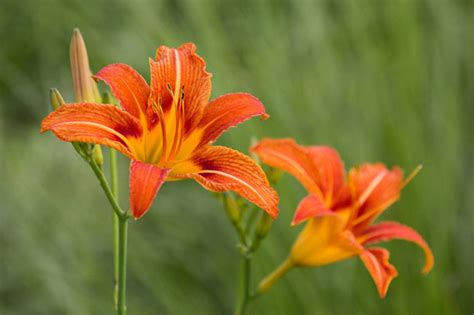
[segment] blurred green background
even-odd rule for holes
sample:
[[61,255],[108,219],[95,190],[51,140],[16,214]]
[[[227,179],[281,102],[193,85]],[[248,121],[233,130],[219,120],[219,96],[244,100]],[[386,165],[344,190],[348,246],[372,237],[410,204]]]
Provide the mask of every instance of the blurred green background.
[[[247,91],[261,98],[272,118],[262,123],[256,118],[227,133],[219,142],[246,152],[251,136],[293,137],[303,144],[329,144],[339,150],[348,167],[366,161],[381,161],[404,168],[408,172],[421,162],[425,168],[405,190],[400,201],[386,212],[384,219],[396,219],[418,230],[432,247],[437,261],[433,270],[427,277],[419,273],[424,258],[417,246],[397,241],[387,244],[400,276],[394,280],[384,301],[378,298],[374,284],[358,258],[325,267],[292,271],[267,294],[251,306],[250,314],[471,314],[474,310],[473,230],[474,226],[474,62],[474,2],[469,0],[413,1],[409,0],[307,1],[103,1],[1,0],[0,5],[0,314],[112,314],[112,252],[111,211],[93,174],[69,144],[59,142],[52,134],[38,135],[40,120],[49,112],[48,89],[56,86],[70,102],[73,96],[69,69],[68,46],[73,27],[79,27],[85,37],[94,73],[109,63],[126,62],[148,77],[148,59],[159,45],[177,46],[186,41],[197,43],[198,53],[206,59],[208,70],[213,73],[213,97],[229,92]],[[149,213],[142,220],[130,223],[128,303],[129,314],[231,314],[235,300],[239,262],[237,240],[218,201],[192,181],[165,184]],[[301,186],[287,174],[276,188],[281,194],[281,212],[272,232],[255,258],[253,278],[255,282],[279,263],[286,254],[299,230],[288,227],[296,204],[306,194]],[[122,205],[127,205],[127,159],[120,159]]]

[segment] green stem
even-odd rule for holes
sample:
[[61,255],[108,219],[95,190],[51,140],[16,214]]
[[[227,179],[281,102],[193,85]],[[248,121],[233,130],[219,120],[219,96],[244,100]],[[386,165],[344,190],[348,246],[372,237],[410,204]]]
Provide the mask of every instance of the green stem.
[[[119,258],[119,249],[118,251],[119,243],[119,217],[114,213],[112,214],[113,224],[113,243],[114,277],[114,301],[116,309],[118,308],[118,288],[119,266],[118,262]],[[118,177],[117,166],[116,151],[112,149],[109,149],[110,163],[111,188],[114,198],[118,203]]]
[[250,285],[251,263],[251,258],[247,253],[243,253],[241,258],[240,291],[240,295],[238,304],[236,310],[235,315],[244,315],[246,311],[250,297]]
[[127,218],[128,214],[120,209],[120,207],[117,202],[103,173],[101,169],[93,159],[89,160],[88,159],[89,166],[90,165],[99,181],[100,184],[105,193],[107,198],[113,209],[115,213],[120,219]]
[[123,217],[119,218],[118,231],[118,242],[119,240],[118,249],[118,284],[117,315],[126,315],[126,276],[127,254],[127,244],[128,222],[128,216]]
[[110,149],[109,153],[110,155],[110,166],[111,182],[111,186],[112,192],[115,197],[116,200],[118,200],[118,180],[117,163],[116,152],[114,149]]
[[[126,315],[126,268],[127,246],[127,234],[129,214],[121,209],[113,192],[110,187],[102,170],[93,159],[86,159],[93,170],[106,196],[114,211],[114,215],[117,219],[118,223],[117,224],[117,254],[114,253],[114,259],[116,259],[117,265],[117,285],[118,283],[117,294],[116,307],[118,315]],[[115,182],[114,187],[117,193],[117,186]],[[116,173],[112,176],[116,178]]]
[[278,280],[284,275],[292,268],[294,267],[294,263],[289,259],[286,259],[281,265],[270,274],[261,281],[254,295],[252,295],[252,299],[264,293],[272,287],[274,283]]

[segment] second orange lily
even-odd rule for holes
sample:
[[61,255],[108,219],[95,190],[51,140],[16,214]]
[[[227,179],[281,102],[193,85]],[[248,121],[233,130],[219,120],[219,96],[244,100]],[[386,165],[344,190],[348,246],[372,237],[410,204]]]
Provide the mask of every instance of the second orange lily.
[[263,119],[268,117],[262,103],[252,95],[244,93],[227,94],[209,102],[211,87],[211,74],[206,71],[204,60],[196,54],[194,44],[185,44],[177,49],[162,46],[157,51],[155,60],[150,59],[151,85],[147,83],[133,68],[124,64],[114,64],[107,66],[96,74],[95,78],[108,84],[123,109],[110,105],[98,104],[89,102],[63,105],[42,121],[41,132],[51,130],[60,140],[86,142],[100,144],[116,149],[130,158],[130,208],[134,218],[140,218],[149,208],[159,189],[164,181],[192,178],[208,190],[217,191],[233,190],[266,211],[273,217],[277,215],[278,195],[270,186],[263,171],[251,158],[229,148],[211,145],[224,131],[254,116],[259,116]]
[[292,224],[298,224],[306,220],[308,222],[294,244],[289,257],[272,275],[262,282],[259,289],[262,292],[266,290],[280,277],[293,266],[320,266],[343,260],[355,256],[359,256],[367,268],[377,287],[380,296],[384,298],[391,280],[398,275],[395,267],[389,263],[389,252],[385,249],[377,247],[370,247],[372,244],[393,239],[403,239],[417,244],[424,250],[426,261],[422,271],[426,274],[433,266],[434,258],[428,245],[415,230],[396,222],[388,222],[372,223],[381,213],[399,198],[401,189],[412,179],[415,173],[404,180],[401,170],[397,167],[389,170],[382,164],[364,164],[351,170],[346,178],[344,167],[339,155],[334,149],[324,146],[302,147],[290,139],[265,139],[250,149],[255,153],[268,165],[285,170],[297,178],[309,193],[298,205]]

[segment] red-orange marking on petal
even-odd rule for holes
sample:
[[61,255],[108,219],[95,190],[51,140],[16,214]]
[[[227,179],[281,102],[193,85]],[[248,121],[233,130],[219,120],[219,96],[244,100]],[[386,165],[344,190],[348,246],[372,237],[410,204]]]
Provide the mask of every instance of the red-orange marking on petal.
[[111,64],[101,69],[95,76],[95,77],[104,81],[110,87],[113,94],[119,101],[123,108],[135,117],[140,119],[142,113],[146,112],[148,98],[150,93],[150,88],[142,76],[131,67],[125,64]]
[[335,197],[337,197],[344,185],[345,173],[344,165],[337,151],[331,147],[325,146],[309,146],[307,149],[317,171],[318,181],[318,185],[322,191],[325,197],[326,205],[330,206]]
[[295,212],[295,214],[291,224],[296,225],[310,218],[322,213],[331,212],[331,210],[327,208],[322,200],[318,196],[312,195],[308,195],[300,201]]
[[55,111],[51,113],[42,121],[41,132],[49,130],[53,131],[56,136],[62,140],[72,142],[72,141],[87,142],[106,145],[118,150],[131,158],[135,155],[135,149],[128,139],[141,137],[143,130],[137,119],[126,112],[121,110],[114,105],[85,103],[78,104],[67,104],[60,107]]
[[156,61],[150,62],[151,72],[151,87],[156,98],[160,99],[166,115],[172,107],[173,101],[173,96],[169,92],[168,85],[171,86],[175,98],[179,97],[181,88],[184,87],[184,93],[186,101],[186,106],[184,128],[186,135],[198,124],[210,96],[211,88],[211,74],[206,71],[204,60],[195,53],[195,44],[187,43],[182,45],[177,49],[171,48],[164,46],[159,47],[156,54]]
[[203,128],[203,134],[201,144],[206,144],[214,141],[224,132],[230,128],[235,126],[253,117],[258,116],[265,118],[268,116],[262,103],[255,97],[246,93],[234,93],[221,96],[211,101],[205,108],[203,116],[199,124],[199,128]]
[[322,192],[317,184],[318,179],[318,175],[311,157],[306,149],[300,146],[292,139],[262,139],[260,142],[250,148],[250,151],[257,154],[264,163],[274,167],[282,169],[288,172],[298,179],[305,188],[311,193],[313,193],[324,199]]
[[278,215],[278,206],[279,198],[276,192],[270,186],[262,169],[249,157],[237,151],[224,147],[217,146],[213,147],[209,146],[201,151],[192,159],[199,170],[189,174],[185,174],[180,177],[192,177],[208,190],[220,192],[230,190],[234,191],[264,210],[274,218]]
[[157,193],[171,169],[163,169],[151,164],[144,163],[136,160],[132,160],[130,166],[130,209],[135,219],[138,219],[146,213],[151,205]]
[[403,173],[398,167],[394,167],[392,170],[388,170],[384,165],[380,163],[374,164],[364,164],[355,169],[351,170],[349,177],[349,186],[353,189],[354,199],[358,202],[355,206],[354,218],[351,224],[354,226],[358,225],[363,227],[369,224],[382,212],[397,200],[398,200],[402,186],[403,177]]
[[423,273],[428,273],[432,268],[434,264],[434,257],[430,248],[420,234],[413,229],[409,227],[396,222],[382,222],[372,226],[370,226],[358,236],[358,240],[363,244],[372,244],[384,241],[388,241],[394,239],[400,239],[412,242],[416,244],[422,248],[425,254],[425,264],[422,270]]
[[385,297],[389,286],[392,280],[396,277],[398,273],[394,266],[389,263],[389,253],[386,249],[380,248],[369,248],[361,253],[360,257],[370,274],[377,288],[379,294],[381,298]]

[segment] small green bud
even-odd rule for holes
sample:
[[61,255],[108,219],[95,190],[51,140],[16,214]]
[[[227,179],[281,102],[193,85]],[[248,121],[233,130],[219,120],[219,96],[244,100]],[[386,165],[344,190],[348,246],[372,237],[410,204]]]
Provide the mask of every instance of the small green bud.
[[51,88],[49,92],[50,101],[51,107],[55,110],[57,109],[65,103],[63,98],[59,91],[55,88]]
[[267,177],[270,183],[274,185],[275,184],[279,182],[283,174],[283,172],[279,169],[272,167],[270,167],[267,173]]
[[262,213],[262,215],[259,221],[258,225],[256,229],[256,238],[260,240],[266,237],[271,228],[273,223],[273,219],[267,214],[266,213]]
[[[259,165],[261,165],[261,162],[259,157],[256,153],[252,152],[250,152],[250,157]],[[250,147],[251,147],[255,146],[258,142],[258,138],[254,136],[252,136],[250,140]]]
[[230,219],[233,223],[237,223],[240,219],[240,209],[236,199],[233,194],[229,193],[225,193],[223,201],[224,201],[224,208],[225,208]]
[[92,150],[92,157],[96,164],[101,167],[104,163],[104,160],[102,152],[100,145],[94,145],[93,149]]
[[72,142],[72,144],[74,148],[84,159],[88,160],[91,158],[93,151],[93,144],[80,142]]

